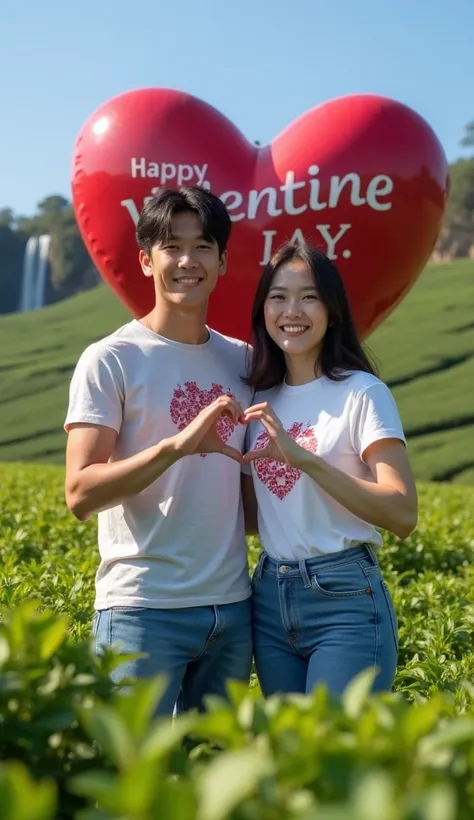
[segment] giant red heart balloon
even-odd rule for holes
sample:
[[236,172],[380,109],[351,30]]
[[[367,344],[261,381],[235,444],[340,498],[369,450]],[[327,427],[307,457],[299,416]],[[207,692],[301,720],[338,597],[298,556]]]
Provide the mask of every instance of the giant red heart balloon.
[[398,102],[374,95],[354,95],[327,102],[302,115],[265,148],[249,143],[231,122],[209,105],[181,91],[155,88],[128,92],[103,104],[84,125],[75,144],[72,185],[74,206],[79,228],[93,260],[101,274],[134,315],[145,315],[154,305],[153,285],[140,271],[134,226],[145,199],[161,186],[206,184],[225,201],[233,221],[228,271],[211,298],[208,324],[225,333],[247,340],[251,306],[258,278],[268,257],[284,240],[303,237],[333,257],[344,279],[359,331],[364,337],[392,311],[413,284],[431,254],[441,226],[447,196],[448,176],[446,157],[433,131],[418,114]]

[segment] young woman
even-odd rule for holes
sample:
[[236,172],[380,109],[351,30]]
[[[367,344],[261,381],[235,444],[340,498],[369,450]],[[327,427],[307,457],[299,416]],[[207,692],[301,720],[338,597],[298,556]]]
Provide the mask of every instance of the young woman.
[[378,528],[388,529],[403,539],[411,533],[417,523],[417,497],[398,411],[390,390],[379,380],[357,336],[343,283],[334,264],[323,254],[308,246],[284,245],[264,271],[256,293],[252,316],[254,349],[248,384],[256,390],[253,406],[246,411],[248,451],[244,458],[252,475],[244,475],[244,498],[250,531],[258,531],[264,548],[253,577],[253,637],[257,672],[264,696],[276,692],[309,692],[321,681],[337,696],[356,674],[369,667],[378,669],[373,690],[390,690],[396,668],[398,652],[397,622],[393,604],[376,559],[381,540]]

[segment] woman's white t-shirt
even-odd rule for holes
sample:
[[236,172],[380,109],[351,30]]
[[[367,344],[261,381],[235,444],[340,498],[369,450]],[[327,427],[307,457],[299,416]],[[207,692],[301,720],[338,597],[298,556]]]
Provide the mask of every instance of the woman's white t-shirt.
[[[374,482],[371,471],[363,459],[364,450],[379,439],[394,438],[406,442],[396,403],[388,387],[373,375],[358,370],[339,382],[322,377],[300,386],[290,386],[285,383],[255,395],[254,404],[265,401],[269,403],[285,428],[298,443],[347,474]],[[362,543],[370,543],[376,550],[382,543],[381,535],[375,527],[355,516],[321,489],[314,480],[294,467],[269,459],[253,461],[251,467],[258,505],[259,533],[263,548],[271,556],[279,560],[297,560],[340,551]],[[264,447],[269,437],[261,423],[257,420],[248,426],[247,450]]]

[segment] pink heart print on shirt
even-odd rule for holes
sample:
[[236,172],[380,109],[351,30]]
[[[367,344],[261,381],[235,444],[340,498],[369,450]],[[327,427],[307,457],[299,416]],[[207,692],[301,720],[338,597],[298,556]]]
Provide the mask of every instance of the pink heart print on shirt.
[[[201,389],[196,382],[185,382],[183,387],[178,384],[174,390],[170,406],[170,417],[180,432],[193,421],[202,410],[222,395],[227,395],[234,399],[236,398],[230,390],[225,391],[222,385],[213,382],[209,389]],[[229,439],[235,427],[234,423],[228,416],[220,418],[216,426],[217,431],[224,444]],[[205,457],[203,452],[200,456]]]
[[[285,463],[263,457],[253,462],[256,473],[261,482],[281,501],[290,493],[301,476],[302,471]],[[312,426],[308,426],[304,429],[304,424],[296,422],[286,431],[296,443],[313,453],[317,451],[317,440]],[[255,450],[263,449],[269,442],[268,432],[265,430],[260,433],[253,448]]]

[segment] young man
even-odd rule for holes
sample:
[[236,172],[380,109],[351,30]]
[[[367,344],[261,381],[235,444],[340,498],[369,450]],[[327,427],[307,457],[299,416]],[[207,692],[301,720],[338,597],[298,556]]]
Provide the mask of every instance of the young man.
[[166,674],[169,683],[158,712],[171,714],[179,698],[181,709],[201,708],[205,694],[224,694],[227,679],[249,680],[252,654],[249,576],[240,488],[241,460],[245,429],[241,421],[243,408],[250,406],[251,392],[242,382],[246,364],[246,344],[215,332],[206,325],[207,302],[221,275],[225,275],[231,222],[223,203],[212,193],[196,187],[179,190],[162,190],[143,210],[136,229],[142,273],[154,280],[155,308],[141,320],[133,320],[84,351],[73,374],[65,428],[68,433],[66,461],[66,498],[69,509],[82,521],[97,513],[101,562],[96,577],[94,629],[97,646],[119,644],[123,652],[146,652],[147,658],[123,663],[114,673],[115,679]]

